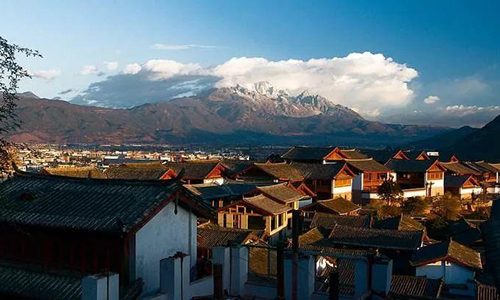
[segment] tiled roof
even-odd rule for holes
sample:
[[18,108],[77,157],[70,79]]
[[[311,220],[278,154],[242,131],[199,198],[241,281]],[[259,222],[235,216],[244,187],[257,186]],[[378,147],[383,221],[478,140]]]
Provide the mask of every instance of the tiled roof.
[[84,275],[50,273],[39,270],[33,270],[11,265],[0,265],[0,294],[11,295],[24,299],[60,300],[73,299],[81,299],[82,289],[81,279]]
[[325,256],[333,257],[341,255],[356,256],[363,256],[372,255],[375,253],[373,251],[361,250],[357,250],[341,248],[336,248],[334,244],[328,239],[328,232],[318,228],[313,228],[305,233],[299,236],[299,247],[301,250],[315,252],[320,253]]
[[390,289],[390,294],[393,296],[402,297],[406,299],[413,297],[421,299],[435,299],[439,298],[444,285],[442,279],[430,279],[422,277],[407,276],[401,275],[396,275],[392,277]]
[[340,149],[343,155],[344,154],[349,159],[367,159],[368,157],[364,154],[360,152],[355,149]]
[[298,201],[304,198],[304,196],[296,190],[290,187],[283,183],[284,184],[280,184],[265,186],[261,186],[257,187],[257,190],[269,197],[277,200],[281,202],[288,203]]
[[500,202],[498,199],[492,202],[491,212],[490,219],[479,226],[483,234],[483,238],[485,247],[485,264],[495,279],[495,286],[500,287],[500,230],[497,229],[500,228]]
[[345,165],[345,162],[337,162],[339,163],[327,164],[322,164],[300,163],[291,163],[291,166],[299,170],[304,178],[308,179],[329,180],[333,180],[339,173]]
[[332,147],[312,147],[294,146],[281,156],[285,159],[291,160],[308,161],[322,161],[325,156],[332,152],[336,148]]
[[441,162],[441,165],[445,167],[448,171],[449,172],[461,175],[481,175],[480,173],[473,169],[460,162]]
[[352,167],[357,170],[365,172],[390,172],[391,170],[385,166],[376,161],[372,159],[359,159],[357,160],[347,160],[348,165]]
[[255,231],[249,230],[240,229],[224,228],[198,228],[198,247],[202,248],[211,249],[215,247],[224,247],[229,246],[229,242],[241,245],[249,241],[254,241],[258,240],[260,233]]
[[292,209],[292,208],[274,201],[263,195],[256,195],[258,196],[242,198],[244,199],[242,201],[251,205],[260,210],[269,214],[275,215],[283,213],[288,211]]
[[424,173],[433,165],[435,161],[427,160],[409,160],[395,159],[391,159],[384,165],[388,168],[394,171],[399,172],[415,172]]
[[471,168],[479,172],[484,173],[496,173],[500,172],[500,169],[497,168],[493,165],[483,161],[479,161],[481,162],[465,162],[466,165]]
[[482,270],[482,266],[480,254],[476,251],[454,241],[449,240],[434,244],[420,248],[413,256],[411,262],[412,265],[417,266],[425,265],[431,263],[442,260],[451,261],[457,264],[477,270]]
[[477,290],[476,299],[479,300],[500,300],[500,295],[496,287],[478,283],[477,286]]
[[451,223],[450,224],[449,229],[450,235],[454,241],[467,246],[473,244],[478,241],[482,239],[482,234],[479,226],[475,225],[463,218],[459,220]]
[[300,172],[300,171],[296,169],[290,165],[286,163],[271,163],[273,164],[265,163],[257,163],[253,164],[259,169],[277,179],[294,180],[303,180],[304,178]]
[[62,167],[48,168],[44,168],[39,172],[42,174],[70,177],[81,178],[106,178],[105,174],[94,167],[90,166],[84,167]]
[[385,218],[387,219],[380,220],[375,223],[375,227],[381,229],[397,230],[404,231],[420,231],[425,230],[425,226],[419,223],[418,221],[414,220],[410,217],[406,216],[402,214],[403,215],[393,217]]
[[203,179],[207,177],[219,164],[218,162],[165,162],[163,165],[168,168],[172,169],[176,174],[180,174],[181,171],[184,170],[184,174],[183,178],[188,179]]
[[340,214],[344,214],[356,211],[361,209],[359,206],[346,199],[339,197],[340,198],[325,200],[320,200],[303,207],[302,210],[309,211],[313,211],[319,207],[325,208],[333,213]]
[[341,245],[366,247],[387,249],[414,250],[418,249],[422,245],[423,232],[419,231],[415,232],[379,229],[355,228],[346,226],[342,226],[336,225],[332,231],[329,238],[333,243]]
[[473,175],[445,175],[444,180],[445,187],[462,187],[469,179]]
[[[118,179],[129,180],[133,179],[142,180],[159,180],[169,169],[160,164],[156,164],[147,166],[132,166],[128,164],[123,164],[121,165],[112,165],[105,171],[105,175],[110,179]],[[141,165],[140,163],[135,165]]]
[[99,179],[81,179],[57,177],[20,173],[15,177],[5,181],[0,186],[0,222],[49,227],[53,227],[122,233],[131,230],[169,199],[179,185],[174,181],[134,181]]
[[319,227],[332,230],[336,225],[366,228],[368,228],[371,226],[371,216],[368,215],[364,216],[355,216],[337,215],[327,214],[329,213],[316,212],[311,222],[310,226],[311,228],[315,227]]
[[221,161],[221,163],[226,169],[228,174],[230,175],[238,173],[253,165],[254,162],[250,160],[233,160],[225,159]]
[[184,187],[188,190],[194,195],[204,200],[211,200],[216,199],[236,197],[240,197],[244,194],[250,192],[256,188],[256,184],[242,183],[226,183],[221,185],[213,183],[209,183],[205,184],[185,184]]

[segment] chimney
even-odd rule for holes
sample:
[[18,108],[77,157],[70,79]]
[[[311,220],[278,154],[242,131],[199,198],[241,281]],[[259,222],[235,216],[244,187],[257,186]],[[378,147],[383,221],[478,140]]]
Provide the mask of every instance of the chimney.
[[103,274],[98,274],[87,276],[82,279],[82,300],[119,300],[119,275],[114,273],[107,273]]
[[387,295],[389,293],[391,284],[393,263],[392,260],[386,257],[376,257],[372,265],[372,277],[371,275],[372,280],[371,285],[373,293],[383,296]]

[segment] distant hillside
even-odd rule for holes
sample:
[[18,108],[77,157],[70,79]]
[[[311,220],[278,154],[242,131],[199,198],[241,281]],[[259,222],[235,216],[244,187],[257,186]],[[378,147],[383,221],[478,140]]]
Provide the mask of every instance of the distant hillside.
[[500,114],[492,121],[480,129],[460,139],[456,142],[448,147],[444,148],[445,151],[457,154],[460,159],[474,160],[478,160],[482,159],[494,161],[500,161]]
[[314,144],[320,145],[339,144],[354,146],[377,146],[402,143],[425,138],[447,131],[447,129],[433,126],[418,126],[387,124],[366,120],[349,108],[336,104],[320,95],[310,95],[307,91],[297,96],[290,96],[285,92],[276,90],[267,83],[258,83],[251,90],[239,86],[227,88],[213,89],[197,96],[180,98],[162,102],[147,104],[128,109],[115,109],[76,105],[65,101],[34,98],[29,95],[21,95],[17,112],[23,123],[20,129],[10,134],[10,140],[17,142],[48,143],[99,143],[104,144],[143,143],[196,144]]
[[478,128],[473,128],[468,126],[464,126],[455,130],[451,130],[447,132],[418,141],[410,143],[408,148],[419,149],[424,149],[433,150],[444,149],[448,148],[456,143],[460,140],[478,131]]

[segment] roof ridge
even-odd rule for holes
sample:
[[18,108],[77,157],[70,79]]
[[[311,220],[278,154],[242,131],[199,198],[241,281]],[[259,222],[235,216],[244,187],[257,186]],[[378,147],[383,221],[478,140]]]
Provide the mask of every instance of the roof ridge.
[[128,179],[120,179],[98,178],[86,178],[70,177],[50,174],[48,175],[26,172],[19,170],[15,170],[15,174],[14,178],[18,177],[27,178],[38,178],[36,179],[67,181],[78,183],[86,184],[119,185],[150,185],[165,186],[170,185],[174,183],[178,183],[177,178],[166,180],[150,180]]

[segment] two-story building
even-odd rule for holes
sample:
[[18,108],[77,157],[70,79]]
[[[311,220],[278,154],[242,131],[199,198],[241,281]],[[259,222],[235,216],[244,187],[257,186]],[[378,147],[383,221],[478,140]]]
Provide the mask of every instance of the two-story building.
[[378,195],[377,191],[379,186],[386,180],[395,178],[395,173],[385,166],[372,159],[350,159],[346,160],[347,164],[356,175],[353,181],[352,194],[353,192],[353,201],[361,203],[366,203],[373,199],[378,199]]
[[395,180],[403,190],[404,196],[405,198],[412,197],[427,197],[436,196],[444,194],[444,174],[446,169],[437,161],[423,160],[391,159],[384,165],[388,168],[392,170],[396,173]]
[[356,176],[353,171],[349,168],[345,162],[341,161],[336,163],[322,164],[291,163],[291,166],[299,170],[303,175],[306,186],[316,194],[318,199],[330,199],[340,197],[350,200],[352,197],[352,186],[353,178]]
[[245,197],[241,200],[221,208],[216,211],[217,215],[217,222],[219,226],[227,228],[233,228],[259,230],[264,230],[265,236],[270,238],[271,242],[286,238],[286,230],[290,216],[289,212],[294,208],[278,202],[262,194],[251,197]]

